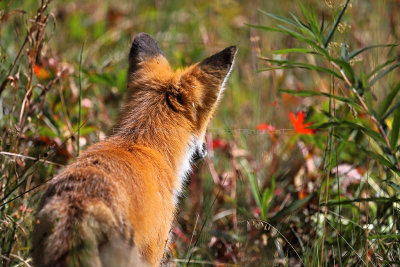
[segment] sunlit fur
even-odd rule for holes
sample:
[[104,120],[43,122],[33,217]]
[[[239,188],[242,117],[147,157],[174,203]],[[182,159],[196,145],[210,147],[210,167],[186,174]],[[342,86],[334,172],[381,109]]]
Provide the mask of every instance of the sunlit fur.
[[[224,64],[216,60],[205,61],[182,70],[173,71],[165,57],[161,54],[146,56],[141,56],[132,60],[128,74],[128,89],[126,100],[112,134],[104,140],[88,148],[75,162],[64,169],[49,185],[38,212],[33,241],[33,254],[35,266],[89,266],[158,266],[163,259],[165,249],[168,245],[168,238],[174,218],[177,195],[181,192],[182,184],[191,168],[192,157],[202,146],[208,123],[216,107],[220,94],[221,86],[229,71],[237,48],[231,47],[222,54]],[[150,39],[148,35],[142,34],[136,38]]]

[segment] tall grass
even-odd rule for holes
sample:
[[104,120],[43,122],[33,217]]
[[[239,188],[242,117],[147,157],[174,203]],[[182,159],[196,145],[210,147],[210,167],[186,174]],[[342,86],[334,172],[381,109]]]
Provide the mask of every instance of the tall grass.
[[400,127],[399,88],[399,4],[395,1],[305,1],[294,4],[290,0],[274,1],[133,1],[10,1],[0,1],[0,148],[0,254],[2,266],[30,266],[30,234],[36,207],[48,180],[85,147],[103,138],[111,131],[126,88],[127,55],[133,35],[143,31],[153,35],[175,68],[186,66],[230,45],[239,45],[239,54],[220,108],[210,127],[207,140],[210,153],[207,159],[196,166],[181,202],[175,226],[172,230],[173,240],[167,256],[172,266],[240,266],[394,266],[400,262],[399,231],[399,131]]
[[[344,19],[351,0],[346,0],[331,24],[312,9],[308,9],[299,1],[301,14],[297,15],[291,13],[289,18],[259,10],[281,24],[272,27],[249,25],[255,28],[269,32],[278,32],[296,39],[302,47],[288,48],[273,51],[271,55],[289,55],[284,59],[277,59],[273,57],[260,57],[268,64],[264,71],[303,69],[317,72],[331,83],[327,92],[320,89],[298,89],[294,90],[277,88],[282,92],[304,97],[326,96],[328,104],[326,108],[313,107],[310,119],[315,122],[312,128],[319,131],[299,141],[324,151],[318,173],[324,181],[317,190],[318,194],[316,230],[317,234],[316,242],[304,256],[307,260],[305,265],[337,264],[340,266],[394,264],[400,262],[398,240],[398,189],[400,169],[399,158],[399,138],[400,122],[399,109],[395,101],[400,85],[398,79],[390,76],[400,65],[400,61],[396,59],[397,43],[389,44],[368,45],[349,52],[349,47],[355,47],[352,38],[339,39],[339,25],[345,25]],[[363,55],[372,49],[378,49],[385,52],[381,58],[383,63],[371,68],[373,64]],[[384,90],[388,91],[378,102],[375,94]],[[349,186],[353,183],[360,184],[355,192],[351,192]],[[386,219],[381,221],[376,217],[380,212]],[[385,89],[377,89],[377,82]],[[301,55],[295,57],[293,53]],[[321,138],[326,140],[321,143]]]

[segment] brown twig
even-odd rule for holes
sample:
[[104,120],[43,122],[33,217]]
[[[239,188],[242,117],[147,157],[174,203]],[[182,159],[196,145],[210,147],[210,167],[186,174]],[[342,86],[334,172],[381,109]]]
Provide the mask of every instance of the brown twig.
[[57,166],[62,167],[65,165],[54,162],[39,158],[37,158],[20,154],[8,152],[2,151],[0,151],[0,155],[10,156],[24,158],[24,159],[28,159],[38,161],[45,163],[51,164]]
[[42,15],[52,0],[47,0],[49,1],[41,0],[41,5],[37,13],[34,24],[28,31],[22,45],[21,46],[15,58],[13,63],[10,68],[5,80],[1,83],[0,88],[0,97],[4,90],[8,83],[8,82],[12,80],[12,73],[21,56],[23,51],[31,36],[33,32],[37,30],[36,28],[36,24],[41,22],[38,21],[40,20]]

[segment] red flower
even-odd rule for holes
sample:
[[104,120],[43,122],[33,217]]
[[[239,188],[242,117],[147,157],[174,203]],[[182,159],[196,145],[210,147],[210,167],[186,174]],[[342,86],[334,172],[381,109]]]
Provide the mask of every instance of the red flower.
[[282,188],[276,188],[274,191],[274,195],[276,196],[280,196],[281,195],[283,191]]
[[261,123],[255,127],[256,129],[262,132],[264,132],[268,131],[270,135],[271,140],[274,144],[276,140],[275,135],[275,127],[269,124],[265,123]]
[[312,129],[306,129],[313,123],[308,123],[304,124],[304,111],[303,113],[302,111],[297,113],[297,116],[295,116],[293,112],[290,112],[290,113],[289,117],[294,127],[296,133],[303,134],[314,134],[314,130]]
[[213,150],[218,148],[225,149],[227,148],[227,142],[225,140],[221,139],[213,139],[212,142],[212,148]]
[[257,131],[258,130],[263,131],[269,131],[271,133],[275,131],[275,127],[272,126],[272,125],[264,123],[262,123],[256,126]]
[[34,65],[34,66],[33,70],[36,76],[40,79],[46,79],[50,77],[50,73],[45,69],[38,65]]
[[304,187],[298,192],[298,196],[300,200],[305,198],[309,195],[308,194],[305,187]]

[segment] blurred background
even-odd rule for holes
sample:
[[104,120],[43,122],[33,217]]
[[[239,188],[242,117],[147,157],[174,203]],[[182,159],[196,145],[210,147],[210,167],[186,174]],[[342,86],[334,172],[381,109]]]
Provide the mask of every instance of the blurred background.
[[[238,45],[239,52],[221,104],[213,120],[207,137],[209,156],[196,165],[181,200],[175,226],[172,230],[171,248],[166,255],[173,266],[206,266],[357,266],[394,266],[400,262],[398,207],[395,200],[382,203],[357,201],[353,199],[379,197],[382,190],[391,198],[399,194],[395,187],[387,190],[379,162],[375,164],[371,155],[359,151],[355,145],[343,143],[331,168],[324,165],[329,134],[327,129],[304,131],[306,123],[323,123],[331,110],[331,99],[321,94],[314,97],[285,93],[281,90],[303,90],[328,94],[336,87],[337,94],[346,98],[351,96],[343,81],[326,74],[301,68],[274,69],[271,62],[263,59],[301,61],[333,68],[309,54],[272,53],[280,49],[298,47],[309,48],[308,44],[281,33],[254,28],[248,24],[275,27],[280,21],[258,10],[290,18],[292,13],[301,18],[302,10],[297,1],[225,0],[203,1],[165,0],[63,1],[2,0],[0,4],[0,145],[1,149],[0,160],[0,260],[4,266],[30,266],[30,235],[36,207],[49,179],[64,165],[72,161],[79,151],[104,138],[111,132],[126,90],[126,73],[131,42],[137,33],[147,32],[156,40],[174,68],[181,68],[199,61],[231,45]],[[348,7],[329,47],[330,55],[340,54],[344,43],[351,50],[374,44],[386,43],[397,44],[400,32],[400,2],[396,0],[367,1],[353,0]],[[305,9],[314,11],[320,21],[331,27],[347,1],[335,0],[303,0]],[[357,56],[352,63],[369,72],[392,57],[397,63],[400,53],[398,47],[373,50]],[[379,105],[389,94],[388,84],[399,82],[399,71],[395,70],[374,86],[372,105]],[[346,206],[321,206],[321,202],[349,200]],[[351,116],[352,110],[337,104],[338,115]],[[370,144],[368,139],[355,138],[354,143]],[[398,183],[398,174],[394,174],[393,184]],[[362,118],[363,114],[357,111],[355,117]],[[370,238],[382,233],[384,237]],[[79,140],[77,133],[81,124]]]

